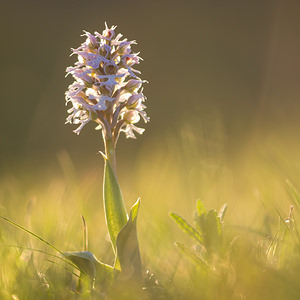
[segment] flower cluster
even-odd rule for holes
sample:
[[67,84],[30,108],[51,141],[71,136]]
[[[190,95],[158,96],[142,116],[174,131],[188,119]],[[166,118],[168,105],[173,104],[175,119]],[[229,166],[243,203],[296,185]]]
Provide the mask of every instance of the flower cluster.
[[121,34],[115,35],[115,25],[110,28],[105,24],[105,29],[102,34],[95,32],[94,35],[85,31],[86,40],[78,49],[72,49],[73,54],[79,55],[74,67],[69,67],[65,70],[74,77],[75,81],[68,88],[66,95],[66,103],[71,102],[73,106],[67,112],[71,114],[67,117],[66,123],[79,124],[79,126],[74,132],[78,134],[87,123],[94,120],[98,125],[95,129],[102,129],[105,138],[113,139],[116,145],[120,131],[124,131],[127,138],[135,138],[134,131],[140,134],[145,130],[134,125],[142,118],[145,122],[149,122],[149,118],[144,110],[145,106],[143,103],[146,99],[142,92],[142,84],[146,82],[137,76],[140,72],[132,67],[139,62],[140,58],[137,53],[132,53],[131,46],[136,41],[130,41],[123,39]]

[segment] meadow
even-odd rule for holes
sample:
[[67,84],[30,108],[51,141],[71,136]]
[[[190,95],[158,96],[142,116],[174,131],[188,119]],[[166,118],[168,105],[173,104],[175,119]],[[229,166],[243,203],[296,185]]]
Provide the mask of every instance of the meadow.
[[[131,293],[128,297],[124,291],[110,297],[98,291],[82,293],[77,292],[78,271],[61,260],[58,253],[35,237],[1,219],[1,254],[0,299],[103,299],[201,299],[298,299],[300,294],[299,285],[299,208],[299,161],[289,153],[294,158],[292,166],[282,155],[286,149],[282,147],[271,148],[266,145],[258,152],[248,148],[237,161],[227,160],[224,151],[225,137],[215,128],[209,137],[199,134],[199,126],[190,126],[178,131],[178,135],[169,134],[167,139],[160,139],[155,145],[152,141],[137,151],[135,157],[125,160],[120,152],[119,174],[120,184],[128,207],[141,197],[141,206],[138,221],[138,234],[145,280],[140,294]],[[88,249],[102,261],[113,264],[113,254],[104,220],[101,183],[103,162],[100,156],[94,155],[95,163],[82,166],[75,164],[66,150],[57,153],[57,163],[31,172],[29,163],[14,173],[6,173],[1,179],[1,215],[29,229],[62,251],[82,251],[86,246],[84,242],[82,216],[84,216],[88,230]],[[194,223],[197,199],[203,204],[206,211],[213,210],[219,211],[225,202],[228,207],[221,223],[222,238],[217,252],[207,258],[203,255],[203,245],[197,241],[189,230],[182,230],[170,216],[170,212],[177,213],[201,233],[200,228]],[[293,178],[286,178],[287,173]]]
[[[179,1],[127,1],[125,5],[116,1],[65,1],[16,0],[4,2],[0,21],[3,29],[1,55],[4,59],[0,71],[2,87],[0,129],[0,299],[94,299],[283,300],[300,300],[300,217],[299,68],[299,1],[290,0],[264,1]],[[135,123],[146,131],[135,140],[129,140]],[[133,208],[128,219],[119,191],[120,186],[128,213]],[[128,229],[126,241],[121,233],[124,227]],[[106,211],[104,203],[117,204]],[[120,32],[132,42],[121,41]],[[118,141],[115,168],[114,147]],[[124,252],[131,264],[124,264]],[[95,121],[103,132],[94,130]],[[128,275],[139,273],[138,280]],[[65,125],[66,119],[77,126]],[[139,66],[139,54],[145,60]],[[79,132],[86,125],[79,137],[72,130]],[[138,245],[135,233],[137,224]]]

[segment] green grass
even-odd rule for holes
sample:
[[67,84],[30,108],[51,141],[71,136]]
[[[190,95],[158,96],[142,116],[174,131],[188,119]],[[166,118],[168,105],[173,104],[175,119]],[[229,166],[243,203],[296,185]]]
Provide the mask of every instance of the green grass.
[[[238,159],[232,160],[226,156],[221,138],[200,139],[198,132],[188,129],[180,137],[163,139],[156,143],[152,142],[139,150],[137,157],[125,161],[121,152],[118,158],[118,171],[120,184],[128,210],[140,196],[141,203],[138,221],[138,234],[144,271],[148,270],[154,274],[143,286],[147,288],[135,297],[129,288],[128,294],[117,295],[119,288],[109,299],[224,299],[300,299],[300,213],[300,207],[297,189],[300,185],[300,160],[283,147],[268,148],[265,144],[258,153],[251,149],[241,151]],[[46,165],[43,170],[28,171],[24,169],[2,175],[0,186],[0,214],[30,230],[62,251],[82,251],[85,247],[81,214],[85,218],[88,229],[88,249],[101,261],[112,264],[114,258],[105,224],[102,200],[102,163],[89,169],[83,167],[77,170],[67,153],[59,153],[60,170]],[[59,254],[40,240],[1,219],[0,224],[0,299],[104,299],[100,292],[78,294],[78,270],[61,260]],[[194,221],[197,199],[201,199],[207,210],[220,208],[224,203],[228,204],[222,227],[222,241],[219,253],[210,255],[206,264],[196,263],[203,253],[200,241],[187,235],[169,216],[169,212],[175,212],[196,228]],[[97,163],[101,159],[95,155],[94,159]],[[159,284],[153,288],[156,278]],[[291,184],[285,181],[290,178]]]

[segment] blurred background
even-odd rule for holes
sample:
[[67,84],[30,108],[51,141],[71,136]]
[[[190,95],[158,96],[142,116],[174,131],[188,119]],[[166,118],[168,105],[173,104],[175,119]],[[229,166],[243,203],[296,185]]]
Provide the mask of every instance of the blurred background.
[[43,165],[54,161],[59,150],[66,149],[75,159],[95,160],[94,154],[102,147],[99,133],[86,128],[79,137],[72,133],[73,126],[63,124],[67,115],[64,100],[64,92],[72,81],[71,77],[65,78],[65,68],[74,64],[76,57],[69,57],[71,47],[77,47],[84,39],[81,35],[83,29],[93,32],[103,30],[105,21],[110,25],[118,25],[117,30],[127,38],[138,40],[134,50],[140,52],[144,60],[139,67],[143,77],[151,83],[144,88],[148,99],[148,113],[151,117],[151,123],[147,124],[145,135],[136,141],[121,139],[118,151],[120,156],[132,156],[141,146],[154,147],[158,140],[164,140],[171,133],[176,135],[187,126],[191,127],[196,135],[204,135],[209,139],[213,134],[213,127],[219,126],[222,130],[223,144],[227,159],[238,158],[241,151],[256,145],[279,142],[286,145],[291,142],[291,136],[298,135],[299,122],[300,64],[299,56],[300,40],[299,1],[284,0],[258,1],[142,1],[71,1],[20,1],[5,1],[1,10],[1,84],[2,88],[0,137],[1,165],[10,165],[31,158]]
[[[150,221],[149,211],[155,211],[157,218],[166,218],[170,210],[177,211],[190,218],[197,198],[204,198],[209,207],[216,207],[225,202],[232,204],[230,211],[236,222],[256,223],[258,210],[272,199],[270,206],[280,206],[286,177],[300,187],[299,131],[300,125],[300,36],[299,1],[285,0],[242,1],[238,0],[158,1],[106,1],[98,0],[80,1],[12,0],[3,2],[0,14],[1,34],[1,63],[0,174],[2,190],[1,199],[3,214],[14,217],[19,202],[30,204],[56,199],[48,208],[63,207],[66,189],[69,199],[82,196],[82,208],[88,218],[98,220],[98,209],[105,229],[101,205],[101,183],[103,163],[98,151],[103,149],[101,135],[88,125],[78,137],[72,132],[77,126],[63,125],[67,116],[64,93],[73,78],[65,78],[65,68],[74,64],[76,57],[70,57],[72,47],[77,48],[83,41],[82,30],[102,32],[105,20],[109,26],[118,25],[117,30],[130,40],[136,40],[138,44],[133,49],[145,60],[136,68],[142,71],[141,77],[149,81],[145,88],[147,111],[152,121],[145,125],[146,132],[136,140],[126,140],[123,135],[118,142],[117,156],[120,181],[128,207],[141,195],[143,200],[142,212],[145,222]],[[81,209],[69,201],[65,208],[75,210],[65,221],[70,223],[75,214],[79,225]],[[146,234],[149,227],[142,225],[140,231]],[[54,180],[64,178],[64,186]],[[76,193],[78,185],[84,190]],[[51,230],[45,225],[43,230]],[[157,231],[164,232],[161,226]]]

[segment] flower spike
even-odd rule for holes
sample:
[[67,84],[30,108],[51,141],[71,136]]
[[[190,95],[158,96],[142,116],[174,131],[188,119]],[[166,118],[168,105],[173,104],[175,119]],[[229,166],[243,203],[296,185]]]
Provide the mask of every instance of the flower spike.
[[142,84],[148,82],[136,76],[141,72],[132,68],[139,63],[141,59],[138,53],[133,53],[131,47],[137,42],[122,39],[123,35],[115,33],[116,26],[109,27],[105,22],[105,28],[101,34],[97,32],[93,34],[85,30],[83,35],[87,39],[76,49],[72,49],[72,54],[78,55],[78,60],[75,65],[66,69],[67,75],[71,75],[75,80],[69,87],[65,94],[66,96],[66,105],[70,102],[74,106],[67,111],[71,114],[67,117],[66,123],[79,124],[79,126],[74,132],[79,134],[84,126],[91,121],[95,121],[98,125],[95,129],[103,129],[103,134],[113,138],[115,145],[119,136],[120,132],[125,132],[126,138],[135,138],[134,131],[140,134],[145,130],[132,125],[139,121],[141,117],[146,122],[150,121],[144,109],[146,106],[142,103],[146,99],[142,92]]

